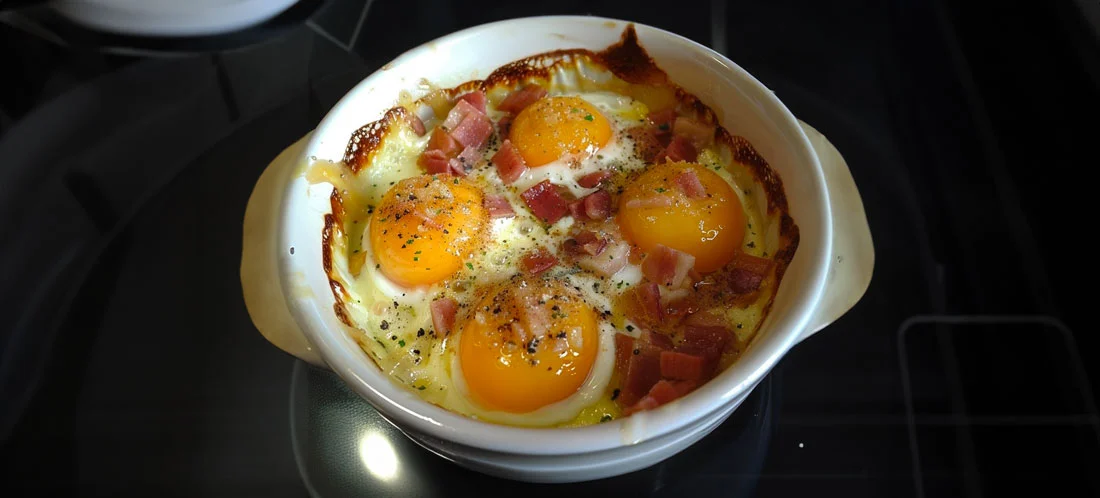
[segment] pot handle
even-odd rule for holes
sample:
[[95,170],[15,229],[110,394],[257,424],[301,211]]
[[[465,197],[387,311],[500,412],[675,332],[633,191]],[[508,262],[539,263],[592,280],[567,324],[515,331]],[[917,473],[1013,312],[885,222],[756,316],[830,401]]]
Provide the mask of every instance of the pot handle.
[[874,250],[869,227],[860,194],[845,160],[825,136],[809,125],[799,121],[821,164],[829,193],[831,217],[833,221],[833,238],[832,257],[823,296],[815,313],[800,340],[804,340],[839,318],[856,304],[866,291],[872,276],[874,264]]
[[243,239],[240,275],[245,303],[253,324],[267,340],[287,353],[318,366],[325,366],[319,353],[307,339],[290,313],[280,280],[277,250],[278,221],[283,190],[281,186],[286,185],[312,132],[283,150],[266,168],[257,181],[247,204],[243,225]]

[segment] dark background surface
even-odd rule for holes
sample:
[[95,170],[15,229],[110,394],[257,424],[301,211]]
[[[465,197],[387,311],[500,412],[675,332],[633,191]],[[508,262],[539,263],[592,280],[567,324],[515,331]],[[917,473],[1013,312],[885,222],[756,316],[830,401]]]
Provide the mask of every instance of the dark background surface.
[[[39,9],[0,16],[0,261],[0,495],[177,496],[434,495],[461,488],[498,493],[768,496],[1002,496],[1014,491],[1071,496],[1100,496],[1100,428],[1094,390],[1100,380],[1096,327],[1085,313],[1094,306],[1092,238],[1094,144],[1100,133],[1100,19],[1094,3],[1065,0],[996,4],[923,0],[817,2],[790,0],[763,2],[681,1],[674,5],[595,0],[538,7],[516,2],[305,2],[276,20],[234,35],[167,41],[108,36],[69,26]],[[876,247],[876,274],[863,300],[841,320],[791,351],[743,407],[711,436],[665,463],[624,477],[570,486],[531,486],[488,478],[459,469],[407,441],[329,374],[306,367],[264,342],[247,317],[239,287],[240,225],[248,194],[267,161],[313,127],[344,91],[404,50],[460,28],[509,17],[567,12],[629,19],[671,30],[722,52],[774,90],[795,114],[824,133],[844,153],[862,195]],[[392,475],[377,472],[381,460],[394,464]]]

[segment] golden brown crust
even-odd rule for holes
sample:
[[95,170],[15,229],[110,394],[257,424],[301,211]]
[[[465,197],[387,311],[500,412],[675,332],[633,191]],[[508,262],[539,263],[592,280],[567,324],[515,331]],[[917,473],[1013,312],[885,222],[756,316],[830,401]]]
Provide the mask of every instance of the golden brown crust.
[[347,313],[345,303],[350,296],[343,286],[333,275],[333,259],[334,239],[342,234],[342,220],[345,214],[342,201],[335,188],[330,196],[331,213],[325,215],[322,233],[322,257],[323,267],[327,276],[335,299],[334,310],[337,316],[345,325],[353,326]]
[[357,173],[369,164],[375,152],[388,132],[392,124],[409,117],[409,111],[403,107],[394,107],[385,113],[383,117],[377,121],[369,123],[354,132],[344,154],[343,161],[353,172]]
[[601,62],[618,77],[628,82],[638,84],[663,85],[669,82],[666,73],[658,67],[639,42],[633,24],[629,24],[624,31],[619,41],[597,54],[597,59]]

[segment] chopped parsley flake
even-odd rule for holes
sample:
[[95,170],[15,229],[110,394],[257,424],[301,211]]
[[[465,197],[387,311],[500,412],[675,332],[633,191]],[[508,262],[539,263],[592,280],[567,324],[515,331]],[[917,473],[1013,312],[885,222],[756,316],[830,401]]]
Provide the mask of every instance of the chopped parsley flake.
[[593,122],[594,118],[591,114],[587,114],[584,119],[591,122],[592,120]]
[[468,262],[467,261],[466,265],[468,269],[473,270],[474,268],[472,264]]
[[406,343],[403,339],[397,342],[400,347],[404,347],[406,344]]

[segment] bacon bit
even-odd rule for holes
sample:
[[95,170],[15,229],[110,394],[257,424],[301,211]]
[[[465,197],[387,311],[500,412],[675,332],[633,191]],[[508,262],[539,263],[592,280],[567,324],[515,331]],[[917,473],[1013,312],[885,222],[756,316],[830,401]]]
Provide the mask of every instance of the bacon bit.
[[645,282],[637,285],[630,290],[636,303],[639,321],[649,324],[660,323],[663,318],[663,311],[660,301],[660,292],[658,284],[654,282]]
[[[656,349],[644,348],[637,348],[631,351],[632,355],[628,365],[621,390],[620,401],[623,406],[631,406],[648,393],[651,388],[660,380],[660,351]],[[638,354],[633,354],[633,351],[638,351]]]
[[538,218],[547,223],[554,223],[560,219],[569,211],[568,203],[549,180],[543,180],[523,192],[521,196],[532,211]]
[[511,125],[514,118],[511,114],[509,114],[502,117],[497,123],[498,136],[503,137],[509,136],[510,130]]
[[456,104],[449,112],[444,122],[440,125],[447,131],[453,130],[471,113],[484,115],[478,109],[468,102],[464,100],[458,100]]
[[432,317],[433,326],[438,334],[446,335],[451,331],[454,324],[458,307],[458,303],[454,299],[448,298],[441,298],[432,302],[430,306]]
[[423,122],[419,116],[415,112],[408,111],[404,113],[407,121],[414,133],[419,136],[423,136],[426,132],[426,128]]
[[615,370],[625,376],[634,350],[636,341],[633,337],[618,332],[615,337],[616,358],[615,361]]
[[503,183],[507,185],[516,181],[528,169],[523,158],[509,140],[504,140],[500,148],[491,160],[496,167]]
[[666,149],[659,153],[655,162],[661,163],[664,160],[671,162],[677,162],[684,161],[693,162],[698,158],[696,149],[689,139],[676,135],[669,144]]
[[676,112],[674,107],[670,107],[662,110],[651,112],[648,116],[649,122],[656,128],[658,133],[667,133],[671,132],[673,123],[676,118]]
[[697,381],[702,380],[704,375],[704,367],[705,361],[703,357],[672,351],[663,351],[660,356],[661,376],[667,379]]
[[695,263],[695,256],[658,244],[648,253],[642,263],[643,275],[652,282],[662,285],[674,287],[680,287]]
[[624,206],[627,209],[636,209],[660,207],[667,207],[672,205],[673,200],[670,196],[664,195],[650,195],[645,197],[629,199]]
[[735,255],[731,264],[733,268],[728,275],[729,286],[731,291],[740,294],[746,294],[756,291],[770,270],[773,262],[771,260],[750,255],[739,250]]
[[742,251],[737,251],[731,263],[733,268],[742,269],[758,274],[765,275],[768,273],[772,265],[773,261],[767,258],[763,258],[751,255]]
[[653,409],[659,407],[661,404],[652,397],[647,395],[634,404],[625,408],[623,414],[628,416],[639,412]]
[[602,170],[580,177],[577,181],[578,185],[585,188],[596,188],[604,181],[613,176],[613,172],[606,170]]
[[507,218],[515,217],[514,211],[509,201],[505,197],[491,194],[486,194],[483,199],[483,205],[489,213],[490,219]]
[[450,172],[450,167],[449,160],[446,154],[442,150],[425,150],[418,159],[418,164],[425,169],[427,173],[434,174],[445,174]]
[[480,113],[469,113],[451,133],[455,140],[464,146],[479,148],[492,133],[492,124],[488,117]]
[[713,126],[685,117],[676,117],[673,126],[673,134],[684,137],[688,139],[697,147],[703,147],[713,142],[714,138],[715,130]]
[[689,327],[704,328],[720,328],[725,329],[728,325],[727,321],[723,318],[712,313],[706,312],[702,312],[698,313],[694,313],[687,317],[682,325]]
[[645,126],[638,126],[626,130],[626,135],[634,141],[638,155],[644,159],[647,163],[651,163],[666,146],[667,142],[661,139],[653,127]]
[[641,411],[650,410],[680,398],[689,393],[697,387],[698,383],[694,381],[672,380],[665,380],[663,379],[654,384],[650,391],[635,404],[626,408],[624,411],[627,415],[633,414]]
[[647,347],[660,351],[672,350],[674,346],[670,337],[663,334],[651,331],[645,331],[640,336],[641,340]]
[[636,246],[631,246],[629,254],[629,262],[636,265],[641,263],[644,259],[645,255],[644,251],[642,251],[640,247]]
[[459,96],[458,100],[467,102],[484,115],[486,112],[486,103],[487,99],[485,93],[479,90]]
[[589,195],[584,198],[584,206],[586,215],[591,219],[596,220],[605,220],[611,215],[611,198],[609,193],[603,190],[600,190]]
[[669,299],[665,305],[665,313],[666,317],[678,319],[688,316],[698,311],[698,304],[690,295],[675,299]]
[[677,175],[674,181],[689,198],[697,199],[706,197],[706,191],[695,171],[691,169],[686,169]]
[[599,256],[591,256],[578,258],[577,263],[582,268],[603,276],[608,277],[612,276],[626,266],[630,247],[626,242],[620,241],[613,241],[608,243],[607,248],[601,252]]
[[552,268],[558,263],[558,259],[552,254],[544,248],[540,247],[539,248],[524,255],[521,259],[520,264],[523,271],[532,275],[536,275],[546,271]]
[[583,255],[598,256],[603,252],[608,244],[608,241],[592,231],[585,230],[578,233],[572,238],[567,239],[563,243],[563,249],[568,253],[574,255]]
[[546,96],[548,92],[540,86],[536,85],[528,85],[521,89],[513,92],[500,103],[497,108],[505,112],[518,113],[531,104],[540,99]]
[[[727,324],[718,317],[705,313],[698,313],[688,317],[684,322],[683,331],[683,341],[674,349],[678,352],[695,355],[703,358],[703,376],[709,376],[716,370],[722,354],[732,338],[732,333],[729,329]],[[700,323],[712,323],[712,325],[700,325]]]

